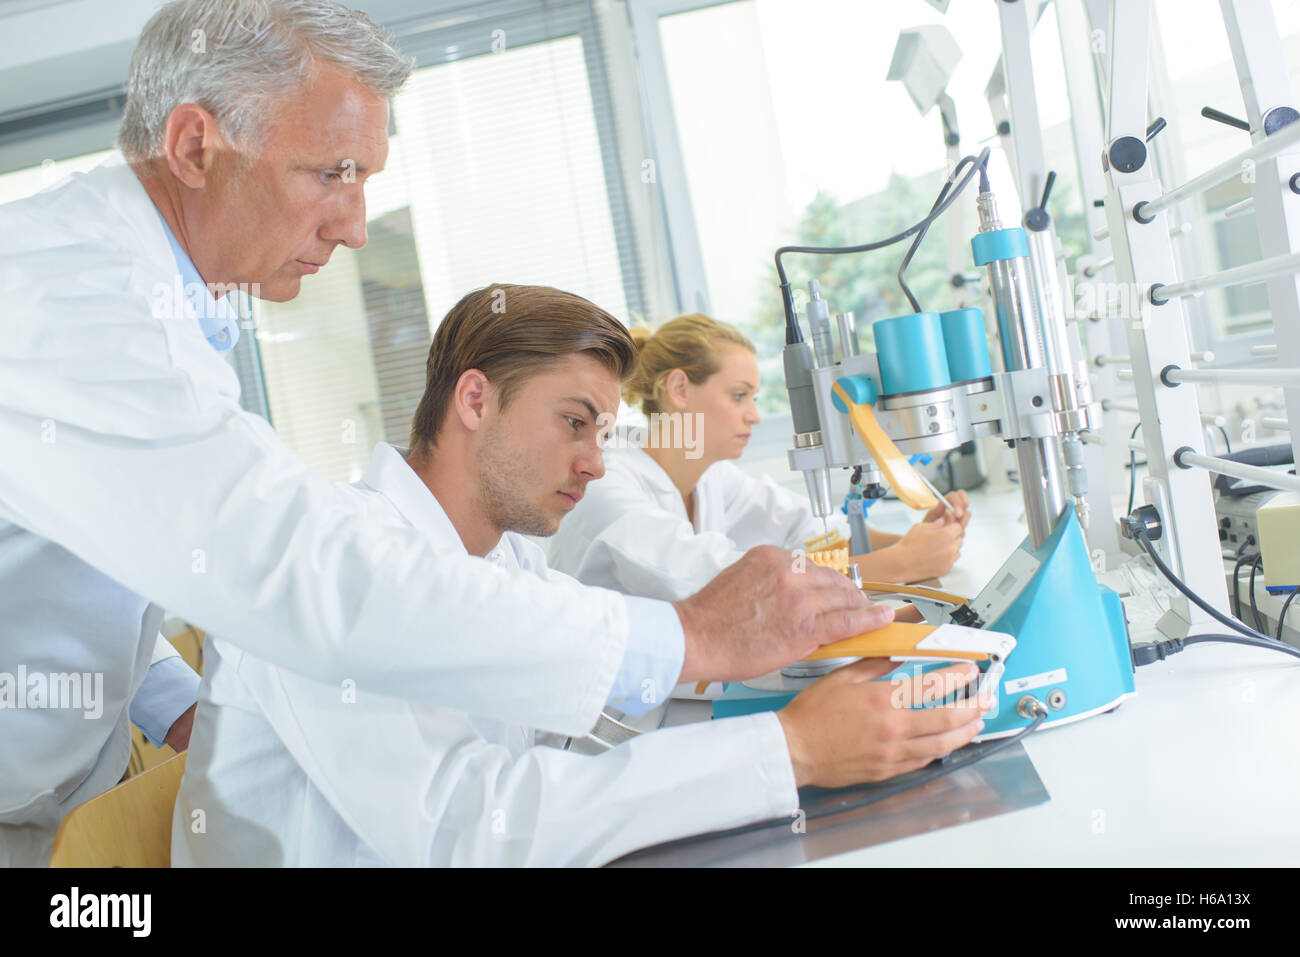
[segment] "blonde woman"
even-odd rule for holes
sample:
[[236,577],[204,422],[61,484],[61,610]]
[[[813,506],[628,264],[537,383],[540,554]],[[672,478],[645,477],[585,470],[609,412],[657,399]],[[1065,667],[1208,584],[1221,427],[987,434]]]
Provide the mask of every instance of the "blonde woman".
[[[700,422],[699,430],[677,429],[674,441],[649,442],[645,448],[606,448],[604,478],[591,483],[577,507],[564,519],[551,544],[550,565],[586,583],[648,597],[675,599],[692,594],[754,545],[769,544],[795,549],[824,528],[803,496],[779,487],[770,477],[753,478],[731,462],[742,455],[759,417],[755,401],[759,380],[755,348],[735,327],[696,313],[671,320],[657,330],[633,329],[640,367],[624,389],[623,398],[655,421]],[[949,494],[956,518],[939,504],[902,537],[870,528],[871,553],[852,557],[865,580],[913,582],[945,575],[958,557],[970,512],[965,491]]]

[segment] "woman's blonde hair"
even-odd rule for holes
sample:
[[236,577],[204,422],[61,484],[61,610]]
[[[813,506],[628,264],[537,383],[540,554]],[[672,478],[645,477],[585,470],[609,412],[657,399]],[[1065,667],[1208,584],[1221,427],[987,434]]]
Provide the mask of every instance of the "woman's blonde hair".
[[632,328],[630,332],[637,347],[639,361],[635,373],[624,385],[623,398],[630,405],[638,407],[647,415],[662,411],[665,380],[674,369],[681,369],[692,384],[700,385],[719,370],[721,364],[717,354],[718,346],[724,342],[738,345],[756,353],[755,347],[737,327],[697,313],[680,316],[663,324],[655,331],[643,326]]

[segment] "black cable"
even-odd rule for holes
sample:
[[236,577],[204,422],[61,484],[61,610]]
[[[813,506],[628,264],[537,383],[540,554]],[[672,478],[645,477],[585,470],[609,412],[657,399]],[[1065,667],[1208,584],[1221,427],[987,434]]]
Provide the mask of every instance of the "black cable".
[[1201,634],[1181,638],[1177,638],[1154,642],[1146,642],[1132,646],[1131,653],[1134,666],[1138,667],[1165,659],[1173,654],[1180,652],[1188,645],[1197,643],[1222,642],[1244,645],[1278,651],[1300,659],[1300,650],[1268,638],[1257,639],[1241,635],[1217,634]]
[[1231,611],[1234,617],[1241,619],[1242,615],[1239,589],[1240,583],[1239,579],[1241,566],[1248,560],[1253,561],[1256,556],[1245,555],[1246,542],[1243,542],[1236,558],[1233,570],[1233,589]]
[[985,147],[975,159],[975,163],[938,207],[907,229],[884,240],[851,246],[835,247],[791,246],[780,247],[775,254],[775,263],[786,313],[787,343],[803,341],[794,312],[792,291],[781,260],[783,254],[790,253],[832,255],[868,252],[887,247],[903,240],[926,228],[944,212],[954,202],[977,172],[981,172],[981,188],[986,191],[987,176],[982,172],[990,153],[990,147]]
[[1251,628],[1243,622],[1237,621],[1217,610],[1190,589],[1169,567],[1163,560],[1147,538],[1145,531],[1136,521],[1124,519],[1135,540],[1151,559],[1161,573],[1182,593],[1199,608],[1221,623],[1233,630],[1249,637],[1262,640],[1274,644],[1270,638]]
[[[1030,724],[1011,737],[1002,739],[989,747],[942,766],[930,773],[909,781],[904,781],[872,792],[863,798],[840,806],[827,805],[805,814],[804,821],[820,819],[861,808],[931,782],[951,773],[965,768],[1012,746],[1037,729],[1047,717],[1048,712],[1043,707]],[[685,837],[653,846],[654,850],[679,847],[717,838],[736,836],[790,823],[791,817],[782,817],[729,829]]]
[[1292,591],[1284,603],[1280,612],[1277,629],[1275,637],[1278,642],[1283,642],[1283,629],[1285,616],[1291,603],[1300,592],[1300,587]]
[[1223,426],[1217,426],[1224,439],[1225,443],[1226,454],[1232,455],[1232,450],[1228,434]]
[[[1126,514],[1131,514],[1134,508],[1136,464],[1135,451],[1130,447],[1130,485],[1128,503]],[[1130,434],[1130,442],[1134,439],[1138,430],[1142,426],[1140,421],[1134,427]]]
[[[922,312],[918,302],[904,279],[904,274],[929,230],[928,222],[925,227],[919,230],[909,247],[900,264],[897,276],[898,283],[914,312]],[[975,161],[975,157],[969,155],[962,158],[956,165],[943,184],[937,198],[931,208],[931,214],[935,211],[945,198],[954,181],[967,163]]]
[[1254,561],[1249,579],[1250,601],[1254,624],[1257,631],[1263,633],[1265,629],[1261,621],[1257,603],[1256,592],[1256,578],[1257,574],[1262,568],[1262,555],[1257,555]]

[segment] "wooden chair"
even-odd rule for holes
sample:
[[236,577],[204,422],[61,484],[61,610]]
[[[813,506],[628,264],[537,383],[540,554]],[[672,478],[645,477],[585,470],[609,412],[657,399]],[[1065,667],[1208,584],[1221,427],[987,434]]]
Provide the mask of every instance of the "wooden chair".
[[51,867],[169,867],[173,809],[186,762],[186,754],[182,753],[133,777],[72,810],[61,823],[56,834],[50,861]]

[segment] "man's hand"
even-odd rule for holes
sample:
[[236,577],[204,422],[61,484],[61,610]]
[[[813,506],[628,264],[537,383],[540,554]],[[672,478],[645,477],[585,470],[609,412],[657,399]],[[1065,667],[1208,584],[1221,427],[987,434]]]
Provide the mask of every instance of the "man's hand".
[[686,639],[685,659],[679,681],[736,680],[758,676],[802,658],[824,644],[878,628],[892,621],[893,609],[871,602],[847,577],[806,560],[797,563],[792,553],[772,546],[757,546],[719,574],[701,591],[675,604]]
[[960,664],[913,678],[887,682],[875,681],[898,665],[883,659],[869,659],[838,669],[806,689],[777,714],[786,737],[797,786],[838,787],[878,781],[916,770],[970,742],[983,726],[982,715],[993,703],[970,698],[957,705],[913,710],[913,705],[938,700],[974,679],[979,669],[972,664]]
[[959,523],[963,531],[969,523],[971,515],[968,494],[963,490],[958,490],[948,494],[945,498],[952,507],[953,511],[949,511],[942,502],[938,503],[927,512],[923,521],[928,522],[942,521],[946,523]]
[[196,704],[190,706],[190,707],[176,719],[165,737],[165,744],[169,745],[178,753],[187,749],[192,727]]

